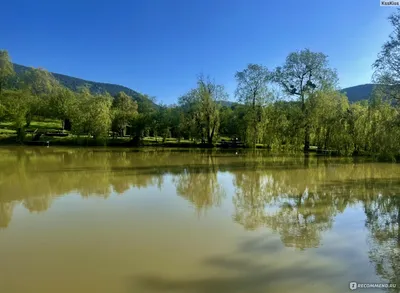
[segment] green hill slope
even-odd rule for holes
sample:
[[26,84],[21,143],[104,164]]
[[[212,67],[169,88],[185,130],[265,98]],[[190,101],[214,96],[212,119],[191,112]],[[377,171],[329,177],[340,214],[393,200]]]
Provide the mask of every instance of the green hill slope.
[[341,91],[346,94],[349,100],[349,102],[356,102],[361,100],[365,100],[369,99],[376,85],[377,84],[362,84],[364,85],[359,85],[342,89]]
[[[139,106],[144,103],[149,103],[154,106],[158,106],[156,104],[145,96],[129,88],[120,85],[90,81],[85,80],[78,78],[56,73],[51,74],[57,79],[60,84],[69,89],[76,92],[83,87],[87,87],[91,93],[95,94],[99,94],[107,92],[113,96],[120,92],[123,92],[132,97],[136,101],[138,102]],[[17,64],[13,64],[17,76],[23,74],[24,71],[29,70],[29,67]]]

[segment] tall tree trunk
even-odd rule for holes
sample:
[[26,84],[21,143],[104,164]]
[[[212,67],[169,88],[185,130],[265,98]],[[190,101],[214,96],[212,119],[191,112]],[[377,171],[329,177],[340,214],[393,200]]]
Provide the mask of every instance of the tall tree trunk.
[[256,148],[257,140],[257,114],[255,111],[254,115],[253,128],[253,147]]
[[63,129],[69,131],[71,131],[72,127],[70,119],[67,118],[63,120]]
[[26,127],[29,127],[31,123],[32,117],[31,113],[28,113],[26,116]]
[[213,139],[215,131],[215,124],[214,124],[210,134],[208,136],[208,144],[212,145],[211,144],[213,143]]
[[330,128],[328,127],[326,131],[324,142],[324,148],[326,151],[328,144],[330,132]]
[[18,127],[17,130],[17,141],[21,143],[23,143],[25,135],[25,131],[24,133],[25,130],[23,126],[22,127]]
[[308,153],[309,152],[310,144],[310,128],[308,120],[308,114],[306,110],[305,100],[304,93],[303,93],[301,97],[302,106],[302,110],[304,122],[305,123],[304,130],[305,130],[304,137],[304,153]]
[[308,124],[308,122],[305,127],[305,131],[304,148],[304,152],[307,153],[309,152],[310,146],[310,128]]
[[254,91],[253,94],[252,106],[253,108],[253,140],[252,145],[253,143],[253,148],[256,148],[257,138],[257,116],[256,105],[256,101],[257,91]]

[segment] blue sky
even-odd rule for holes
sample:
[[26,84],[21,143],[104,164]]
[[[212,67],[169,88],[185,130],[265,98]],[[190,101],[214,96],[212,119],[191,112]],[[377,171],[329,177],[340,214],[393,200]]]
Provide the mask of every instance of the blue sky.
[[50,71],[96,81],[120,84],[150,95],[167,104],[175,103],[177,98],[196,85],[196,76],[200,73],[212,76],[219,84],[224,84],[232,98],[236,83],[234,77],[235,72],[242,69],[249,63],[260,63],[271,69],[283,63],[288,53],[307,47],[314,51],[323,52],[329,56],[331,66],[338,69],[341,88],[369,82],[372,74],[371,65],[391,30],[386,17],[396,9],[392,7],[381,7],[378,0],[310,0],[306,1],[282,0],[277,1],[263,0],[125,0],[102,1],[76,0],[6,0],[1,5],[0,28],[0,48],[9,50],[13,62],[29,66],[42,67]]

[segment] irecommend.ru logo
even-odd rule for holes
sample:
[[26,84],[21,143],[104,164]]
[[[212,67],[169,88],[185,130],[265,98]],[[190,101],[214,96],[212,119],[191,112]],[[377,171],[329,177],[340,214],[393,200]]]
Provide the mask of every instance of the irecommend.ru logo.
[[383,289],[396,288],[397,286],[397,284],[391,283],[358,283],[353,281],[349,283],[349,286],[350,290],[362,289],[377,288]]

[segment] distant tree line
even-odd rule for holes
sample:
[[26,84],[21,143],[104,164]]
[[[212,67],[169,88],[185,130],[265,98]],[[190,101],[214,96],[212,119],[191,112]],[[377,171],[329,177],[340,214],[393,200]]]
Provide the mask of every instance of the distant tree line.
[[400,57],[397,53],[400,49],[400,15],[399,10],[389,18],[394,30],[373,65],[375,72],[372,80],[378,84],[370,100],[350,104],[347,97],[339,91],[337,72],[329,66],[328,57],[324,54],[306,49],[289,54],[281,66],[271,70],[260,64],[251,64],[235,74],[237,85],[235,95],[237,102],[229,106],[224,103],[228,96],[224,88],[209,77],[198,76],[197,86],[178,98],[178,104],[169,106],[163,105],[155,106],[151,99],[143,95],[140,104],[123,92],[112,96],[108,94],[94,94],[84,87],[74,92],[60,85],[47,70],[32,68],[16,78],[8,51],[0,51],[0,116],[2,120],[13,121],[19,137],[23,141],[24,129],[29,126],[33,118],[38,116],[60,120],[64,129],[76,135],[82,135],[106,142],[112,136],[130,136],[133,143],[138,144],[146,136],[162,137],[164,141],[168,138],[186,139],[211,145],[222,137],[238,138],[249,147],[255,147],[260,144],[272,150],[303,150],[307,153],[312,145],[322,149],[334,150],[343,155],[358,154],[372,154],[394,159],[399,153],[400,121],[398,102],[400,98]]

